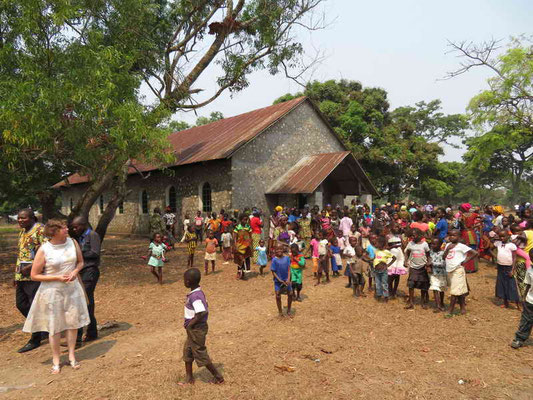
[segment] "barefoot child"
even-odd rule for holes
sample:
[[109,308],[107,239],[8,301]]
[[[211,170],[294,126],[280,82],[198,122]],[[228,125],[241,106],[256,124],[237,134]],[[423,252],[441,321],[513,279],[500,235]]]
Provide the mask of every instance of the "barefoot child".
[[209,274],[208,273],[208,266],[210,260],[212,267],[212,272],[216,271],[215,270],[216,256],[216,249],[218,245],[218,241],[215,237],[213,231],[207,231],[207,237],[205,241],[205,246],[206,250],[205,255],[205,275]]
[[232,239],[231,228],[230,226],[226,226],[224,232],[221,237],[223,249],[222,247],[222,253],[224,261],[224,264],[229,264],[229,262],[232,258]]
[[430,286],[429,290],[433,291],[435,301],[437,309],[433,312],[445,311],[444,302],[444,297],[447,286],[447,278],[446,267],[444,259],[444,252],[442,249],[442,239],[438,238],[434,238],[431,243],[430,254],[431,273],[430,274]]
[[305,266],[305,258],[300,252],[299,246],[297,244],[293,244],[290,246],[291,258],[291,280],[293,292],[293,296],[296,301],[301,301],[300,295],[303,285],[303,278],[302,270]]
[[271,265],[271,271],[273,276],[277,308],[278,308],[279,316],[283,317],[281,295],[286,294],[288,299],[287,306],[287,315],[289,315],[290,317],[292,301],[292,292],[290,270],[290,258],[284,255],[285,246],[279,245],[275,249],[275,256],[272,260]]
[[388,302],[389,293],[388,280],[388,268],[396,262],[396,258],[390,251],[386,249],[387,239],[383,236],[379,236],[376,241],[377,249],[373,263],[374,269],[374,274],[376,286],[376,296],[378,301]]
[[402,239],[398,236],[393,236],[388,239],[389,250],[396,258],[395,263],[391,265],[388,269],[388,278],[389,290],[390,298],[396,298],[396,297],[401,275],[407,275],[407,270],[405,267],[405,261],[404,254],[402,248]]
[[507,230],[501,230],[499,233],[499,240],[494,242],[494,245],[497,250],[497,265],[496,296],[504,301],[503,307],[509,308],[509,301],[515,302],[518,309],[520,300],[514,275],[515,270],[517,245],[509,241],[510,236]]
[[[533,269],[529,268],[526,272],[526,275],[524,281],[526,285],[526,292],[527,294],[524,302],[523,303],[523,308],[521,317],[518,329],[515,335],[515,339],[511,342],[511,347],[515,349],[522,347],[524,342],[529,338],[533,325],[533,288],[532,290],[533,282]],[[530,253],[530,256],[533,256],[533,249]]]
[[313,270],[313,274],[315,278],[317,277],[319,260],[319,242],[318,237],[315,231],[312,234],[312,239],[310,242],[311,252],[312,256]]
[[331,262],[332,275],[336,277],[340,276],[339,272],[342,268],[342,261],[341,256],[340,254],[341,250],[338,244],[338,238],[335,237],[330,240]]
[[327,231],[322,231],[320,235],[321,241],[320,239],[318,248],[319,258],[318,263],[319,263],[317,275],[317,283],[314,285],[320,285],[322,277],[322,273],[324,273],[326,277],[326,282],[330,283],[329,274],[329,260],[331,257],[331,252],[329,248],[329,242],[327,238]]
[[364,277],[363,272],[367,265],[367,264],[363,257],[364,252],[361,246],[359,246],[355,237],[350,237],[349,241],[349,245],[345,248],[344,253],[347,258],[346,270],[348,271],[348,275],[353,291],[353,295],[357,297],[362,296],[361,287],[364,287]]
[[162,236],[160,233],[155,233],[153,237],[153,241],[150,243],[148,256],[149,258],[148,265],[151,266],[151,271],[153,275],[158,279],[159,284],[162,284],[162,279],[163,275],[162,272],[162,268],[164,264],[165,245],[161,242]]
[[429,297],[428,292],[430,284],[427,270],[428,266],[429,248],[428,244],[424,239],[424,233],[419,229],[416,228],[412,230],[413,238],[408,244],[405,250],[406,266],[409,270],[408,281],[409,295],[408,302],[405,309],[410,309],[414,308],[413,302],[414,298],[414,289],[421,289],[421,296],[422,308],[426,309]]
[[265,241],[260,239],[259,243],[259,247],[258,245],[254,250],[258,252],[258,257],[257,262],[259,266],[260,275],[263,276],[263,272],[265,267],[266,267],[268,262],[267,253],[267,249],[265,245]]
[[446,245],[443,257],[445,260],[447,274],[451,298],[450,303],[449,316],[453,313],[456,303],[459,303],[461,310],[461,314],[466,314],[465,299],[465,295],[469,292],[464,265],[477,256],[477,252],[464,244],[459,242],[460,236],[460,231],[456,229],[449,231],[448,241],[450,242]]
[[196,250],[198,237],[192,225],[187,226],[187,231],[185,235],[185,241],[187,245],[188,257],[187,267],[193,268],[195,248]]
[[198,367],[206,367],[215,378],[215,383],[219,384],[224,382],[224,378],[214,366],[207,352],[205,343],[208,330],[208,304],[205,295],[200,286],[201,274],[197,268],[192,268],[185,271],[184,276],[184,286],[191,289],[187,297],[184,310],[184,326],[186,330],[187,338],[183,348],[183,361],[185,362],[186,378],[185,384],[194,384],[194,379],[192,371],[192,364],[195,360]]

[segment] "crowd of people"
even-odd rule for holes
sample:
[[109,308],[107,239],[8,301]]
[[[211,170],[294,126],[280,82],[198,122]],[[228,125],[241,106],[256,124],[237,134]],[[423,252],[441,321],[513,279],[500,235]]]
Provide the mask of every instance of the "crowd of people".
[[[175,215],[169,207],[164,215],[156,208],[150,219],[151,240],[146,260],[158,282],[162,283],[166,253],[182,242],[188,254],[184,283],[190,289],[185,306],[185,327],[187,335],[183,356],[188,383],[192,383],[192,361],[209,369],[219,384],[223,378],[210,361],[205,345],[207,330],[207,302],[200,286],[201,273],[195,266],[195,255],[201,247],[204,254],[204,275],[215,271],[218,251],[226,264],[233,262],[236,266],[238,279],[245,280],[255,264],[261,276],[270,263],[278,313],[283,316],[282,295],[287,295],[287,315],[291,316],[292,302],[302,300],[303,272],[309,259],[315,285],[327,284],[331,277],[345,276],[355,298],[372,293],[377,301],[385,303],[402,295],[399,286],[402,276],[406,276],[408,292],[405,296],[405,309],[414,309],[417,290],[422,308],[428,308],[431,293],[435,303],[434,312],[446,311],[445,294],[449,290],[450,300],[448,313],[452,315],[458,304],[461,314],[466,313],[466,298],[471,290],[467,274],[477,272],[479,257],[497,266],[495,294],[502,302],[502,307],[522,308],[521,322],[511,346],[518,349],[530,335],[533,324],[533,300],[531,258],[533,254],[533,230],[532,207],[528,202],[513,213],[505,213],[503,206],[487,206],[481,209],[464,202],[457,208],[415,204],[389,203],[373,209],[354,200],[350,206],[304,207],[300,209],[277,206],[268,218],[257,208],[209,213],[206,217],[199,210],[194,218],[185,215],[182,234],[177,232]],[[65,221],[51,220],[44,226],[38,222],[32,210],[24,209],[17,214],[21,229],[15,278],[17,307],[26,318],[23,331],[31,333],[30,341],[18,351],[25,352],[38,347],[44,338],[49,338],[53,357],[52,373],[60,373],[59,344],[61,334],[66,335],[71,368],[79,368],[74,349],[84,341],[96,340],[98,334],[94,310],[94,291],[99,278],[100,240],[83,216],[75,218],[68,227]]]
[[[254,207],[228,213],[224,210],[204,216],[199,210],[193,220],[186,216],[183,225],[186,230],[181,240],[187,244],[189,255],[189,267],[193,267],[195,250],[204,236],[205,252],[204,261],[205,274],[215,269],[216,249],[219,245],[225,264],[232,260],[237,265],[237,278],[245,280],[253,265],[258,265],[260,275],[270,262],[278,311],[282,316],[281,295],[288,294],[287,312],[290,316],[293,299],[300,302],[303,285],[301,271],[310,259],[316,285],[329,282],[331,276],[344,275],[347,279],[347,285],[357,297],[372,291],[377,301],[386,302],[397,297],[400,279],[404,274],[407,280],[406,309],[414,308],[416,292],[420,291],[421,308],[428,308],[431,294],[435,304],[434,312],[445,311],[445,293],[449,290],[450,300],[448,313],[454,313],[456,305],[462,314],[466,313],[466,299],[471,289],[466,274],[477,273],[480,257],[495,264],[498,269],[494,295],[502,301],[501,307],[510,308],[512,303],[519,309],[524,304],[524,312],[531,323],[531,311],[527,301],[529,292],[528,283],[533,244],[532,207],[529,203],[518,204],[513,212],[506,213],[501,205],[475,207],[466,202],[455,208],[450,205],[437,208],[429,202],[425,204],[407,203],[389,203],[373,208],[354,200],[350,206],[333,206],[329,204],[322,209],[306,205],[301,209],[277,206],[267,219],[262,211]],[[167,229],[162,235],[169,238],[174,232]],[[174,241],[169,239],[169,249]]]

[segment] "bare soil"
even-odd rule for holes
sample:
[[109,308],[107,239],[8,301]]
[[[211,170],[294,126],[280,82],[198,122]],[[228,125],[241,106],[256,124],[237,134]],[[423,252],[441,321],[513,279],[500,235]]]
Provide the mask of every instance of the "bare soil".
[[[196,385],[183,388],[177,383],[185,377],[181,355],[185,333],[182,327],[183,303],[187,290],[182,283],[185,261],[185,248],[167,253],[170,260],[164,267],[164,284],[159,287],[140,255],[146,254],[147,240],[108,236],[104,244],[102,274],[96,293],[96,315],[100,324],[116,321],[115,327],[100,330],[100,338],[76,351],[83,367],[76,371],[64,366],[60,375],[50,376],[51,352],[47,342],[36,350],[21,355],[16,352],[30,337],[21,331],[23,318],[16,309],[11,279],[15,256],[16,235],[6,233],[0,240],[0,391],[5,398],[20,399],[36,398],[139,399],[279,399],[283,398],[304,399],[533,399],[533,345],[515,351],[508,346],[519,323],[520,311],[499,308],[494,299],[495,267],[483,263],[479,272],[468,276],[472,292],[468,299],[468,315],[449,318],[433,312],[433,307],[424,311],[417,300],[414,310],[405,310],[401,298],[382,305],[370,297],[355,299],[344,278],[334,278],[330,284],[314,287],[310,263],[304,274],[303,302],[294,304],[294,318],[278,318],[271,277],[252,273],[248,281],[236,281],[234,264],[224,265],[219,255],[217,273],[202,277],[202,285],[210,305],[208,350],[216,366],[222,370],[226,380],[224,385],[213,385],[208,370],[195,368]],[[196,264],[203,269],[203,250],[198,248]],[[405,292],[406,278],[402,276],[401,289]]]

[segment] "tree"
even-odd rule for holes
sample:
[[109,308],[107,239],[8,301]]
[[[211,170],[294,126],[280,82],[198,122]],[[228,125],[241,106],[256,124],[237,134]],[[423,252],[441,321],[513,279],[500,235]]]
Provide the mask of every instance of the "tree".
[[304,94],[314,101],[334,129],[361,162],[383,196],[393,200],[409,194],[424,196],[438,191],[443,197],[449,190],[444,181],[439,180],[437,172],[439,164],[438,157],[443,154],[441,143],[448,143],[451,137],[462,137],[468,124],[466,118],[461,115],[445,115],[440,111],[441,103],[438,99],[428,103],[420,102],[414,106],[400,107],[390,112],[386,90],[379,88],[365,88],[360,82],[344,80],[337,81],[331,80],[324,82],[310,82],[304,92],[293,95],[288,94],[278,98],[275,102],[286,101]]
[[[313,20],[312,13],[324,0],[201,0],[197,1],[137,0],[106,0],[94,2],[51,0],[38,0],[29,2],[2,2],[0,6],[0,106],[1,151],[9,166],[27,162],[48,162],[64,177],[74,172],[91,177],[87,189],[74,207],[70,216],[87,215],[94,202],[106,188],[114,187],[114,195],[103,213],[98,229],[102,237],[116,209],[126,194],[125,181],[129,168],[136,162],[164,165],[173,161],[173,156],[166,141],[168,120],[173,112],[199,108],[215,100],[225,91],[238,92],[249,85],[248,77],[254,71],[266,69],[273,74],[282,71],[289,75],[291,68],[303,68],[298,63],[304,47],[295,39],[295,28],[319,29],[320,23]],[[196,84],[208,67],[220,70],[215,91],[208,94]],[[140,94],[141,85],[146,85],[156,97],[156,102],[147,105]]]
[[205,117],[201,116],[197,118],[196,122],[196,126],[199,126],[208,124],[219,120],[224,118],[223,114],[221,112],[215,111],[217,112],[212,112],[209,117]]
[[460,54],[464,61],[459,69],[449,74],[448,77],[454,77],[467,72],[473,68],[483,67],[492,71],[494,75],[487,81],[489,88],[471,99],[468,108],[472,121],[478,132],[476,136],[466,141],[468,148],[465,158],[472,168],[485,172],[491,171],[495,176],[495,180],[503,174],[510,181],[511,201],[519,201],[522,185],[528,185],[527,180],[533,172],[533,47],[530,38],[513,39],[502,54],[494,55],[500,50],[499,41],[494,40],[478,45],[471,43],[450,43],[451,48]]

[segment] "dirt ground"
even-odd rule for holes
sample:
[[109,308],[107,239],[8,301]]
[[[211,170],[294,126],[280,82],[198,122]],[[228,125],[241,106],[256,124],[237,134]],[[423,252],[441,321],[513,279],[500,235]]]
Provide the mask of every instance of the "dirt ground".
[[[421,308],[417,301],[415,310],[403,310],[403,300],[392,301],[387,304],[376,303],[372,297],[354,299],[343,278],[335,278],[330,284],[313,287],[311,267],[304,272],[304,301],[294,305],[294,318],[278,318],[271,276],[261,277],[253,273],[248,281],[236,281],[234,264],[223,265],[220,255],[217,273],[202,278],[202,285],[210,305],[208,348],[215,365],[223,371],[226,381],[225,385],[212,385],[207,370],[195,368],[196,385],[183,388],[176,383],[185,376],[180,357],[185,333],[182,327],[183,303],[187,291],[183,284],[184,248],[168,253],[169,260],[164,269],[164,284],[159,286],[139,256],[146,253],[147,241],[109,236],[104,243],[102,274],[96,293],[96,315],[100,324],[116,321],[116,327],[100,330],[100,338],[76,351],[83,367],[77,372],[65,366],[59,376],[50,376],[51,352],[47,342],[37,350],[21,355],[15,351],[27,341],[28,334],[21,332],[23,318],[15,308],[13,288],[11,284],[16,236],[12,234],[0,237],[0,390],[4,398],[171,399],[181,398],[200,399],[390,399],[533,399],[533,346],[529,345],[517,351],[508,347],[521,317],[519,311],[503,309],[494,304],[495,268],[484,263],[477,274],[468,275],[472,293],[468,299],[468,315],[449,318]],[[203,266],[203,252],[198,248],[196,265]],[[401,287],[405,292],[406,278],[402,277]]]

